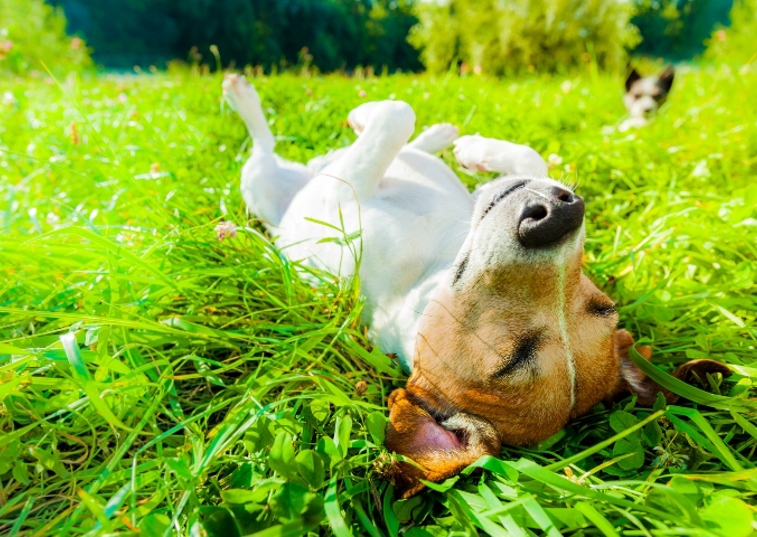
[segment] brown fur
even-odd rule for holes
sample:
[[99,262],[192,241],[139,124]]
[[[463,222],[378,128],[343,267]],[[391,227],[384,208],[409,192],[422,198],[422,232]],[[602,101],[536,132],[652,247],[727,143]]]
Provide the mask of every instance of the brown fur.
[[484,420],[477,419],[469,425],[477,427],[480,438],[472,439],[466,438],[458,449],[442,451],[426,449],[424,445],[417,442],[416,437],[419,428],[429,424],[436,420],[422,406],[421,399],[403,389],[393,391],[389,399],[390,423],[387,433],[386,443],[389,449],[402,454],[411,459],[415,464],[400,462],[395,465],[392,479],[406,498],[425,488],[418,480],[423,479],[434,482],[441,481],[456,474],[485,454],[496,455],[500,452],[500,441],[493,427]]
[[[397,390],[390,396],[390,422],[386,442],[388,449],[414,460],[418,466],[403,462],[394,467],[394,482],[406,498],[424,488],[419,479],[439,481],[452,476],[484,454],[498,455],[501,443],[529,446],[559,431],[570,420],[588,412],[595,404],[628,392],[639,393],[639,404],[651,405],[660,390],[671,403],[678,398],[640,373],[627,356],[634,341],[628,332],[616,329],[618,315],[611,310],[597,314],[597,307],[611,308],[612,302],[581,273],[580,252],[567,262],[562,280],[556,264],[539,268],[511,266],[489,270],[474,284],[459,292],[448,288],[427,306],[420,326],[413,371],[405,390]],[[698,360],[682,366],[675,375],[684,380],[708,371],[728,375],[728,368],[714,361]],[[529,359],[507,372],[508,360],[529,337],[538,343]],[[572,353],[575,376],[573,405],[568,353]],[[564,342],[559,305],[564,304],[563,326],[568,340]],[[652,351],[645,346],[636,349],[648,359]],[[496,376],[504,368],[506,374]]]

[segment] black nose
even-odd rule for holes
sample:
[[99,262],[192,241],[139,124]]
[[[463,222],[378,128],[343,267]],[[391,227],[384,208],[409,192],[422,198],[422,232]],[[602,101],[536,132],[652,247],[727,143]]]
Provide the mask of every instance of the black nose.
[[545,197],[530,201],[525,207],[520,216],[518,232],[521,243],[526,247],[535,248],[547,246],[556,243],[569,233],[579,228],[583,222],[585,207],[582,198],[565,189],[558,187],[554,187],[545,193]]

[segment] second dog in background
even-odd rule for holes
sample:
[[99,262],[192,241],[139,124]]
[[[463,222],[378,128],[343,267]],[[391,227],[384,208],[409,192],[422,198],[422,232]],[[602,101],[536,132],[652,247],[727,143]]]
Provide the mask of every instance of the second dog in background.
[[673,83],[675,72],[673,66],[668,66],[657,75],[643,77],[633,68],[625,83],[625,93],[623,100],[630,117],[623,121],[618,128],[619,131],[624,132],[630,129],[644,126],[648,123],[650,116],[656,113],[659,108],[666,100]]

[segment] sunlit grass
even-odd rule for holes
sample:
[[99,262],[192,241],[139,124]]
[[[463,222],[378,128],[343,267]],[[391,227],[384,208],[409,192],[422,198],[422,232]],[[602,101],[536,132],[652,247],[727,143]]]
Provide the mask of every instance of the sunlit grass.
[[[622,325],[655,349],[654,362],[664,366],[703,356],[733,364],[736,375],[727,380],[704,379],[703,387],[727,398],[654,409],[637,408],[630,398],[611,408],[600,407],[533,449],[504,448],[501,460],[481,460],[482,472],[469,472],[413,499],[399,501],[381,474],[390,458],[382,446],[388,393],[405,382],[397,364],[369,345],[361,323],[357,285],[320,274],[317,289],[301,280],[298,269],[277,251],[246,213],[236,185],[249,145],[242,122],[220,102],[220,78],[177,73],[171,75],[12,82],[14,102],[0,107],[0,448],[0,535],[249,535],[410,535],[701,535],[746,536],[755,534],[757,331],[757,75],[715,70],[679,73],[671,100],[655,123],[636,133],[602,132],[622,120],[621,80],[610,77],[508,81],[400,76],[372,79],[274,77],[255,80],[283,156],[301,162],[354,139],[344,120],[349,110],[366,99],[398,98],[413,104],[420,127],[440,121],[456,123],[463,130],[525,143],[562,159],[552,176],[577,185],[587,202],[586,272],[618,303]],[[218,239],[214,227],[224,219],[238,224],[237,238]],[[460,175],[470,187],[489,178]]]

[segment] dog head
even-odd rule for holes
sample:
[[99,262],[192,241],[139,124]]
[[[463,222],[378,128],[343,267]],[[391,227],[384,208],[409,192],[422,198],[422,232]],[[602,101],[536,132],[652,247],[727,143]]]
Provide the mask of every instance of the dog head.
[[498,455],[501,441],[513,445],[531,445],[559,431],[569,420],[584,414],[600,401],[609,400],[624,391],[635,391],[643,402],[653,402],[659,388],[637,369],[627,356],[633,341],[627,332],[616,330],[618,318],[612,301],[582,274],[584,201],[564,185],[550,179],[502,178],[485,186],[478,196],[469,233],[446,283],[425,309],[419,329],[412,374],[405,389],[395,391],[390,399],[390,420],[386,447],[415,461],[395,466],[395,482],[408,496],[421,489],[419,479],[440,480],[454,474],[484,454]]
[[671,89],[675,74],[672,66],[668,66],[662,72],[655,76],[643,77],[633,68],[625,84],[626,92],[624,96],[624,103],[631,117],[643,118],[655,113],[660,106],[664,103]]

